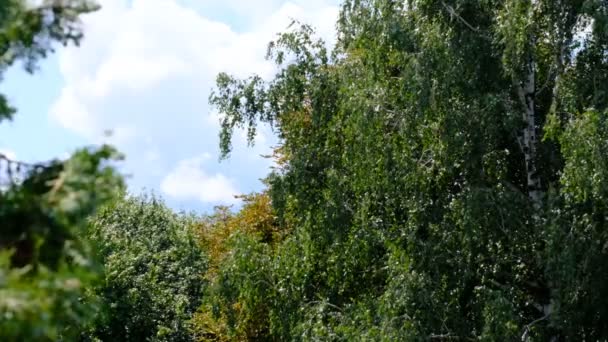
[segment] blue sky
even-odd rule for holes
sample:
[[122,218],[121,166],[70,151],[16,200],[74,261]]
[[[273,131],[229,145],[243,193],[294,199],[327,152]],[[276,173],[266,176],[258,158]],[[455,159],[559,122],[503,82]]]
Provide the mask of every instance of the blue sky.
[[[85,39],[80,47],[59,48],[56,54],[40,63],[40,70],[34,75],[29,75],[16,66],[5,74],[0,89],[19,110],[14,121],[0,125],[0,151],[12,153],[20,160],[33,161],[65,156],[79,146],[111,142],[127,155],[121,169],[130,176],[128,180],[131,192],[152,191],[160,195],[176,210],[208,211],[216,204],[238,204],[233,195],[262,189],[259,179],[268,173],[270,161],[259,156],[268,153],[276,141],[270,129],[263,129],[257,138],[255,147],[247,148],[243,131],[236,135],[232,157],[226,161],[218,162],[218,115],[208,106],[207,99],[217,73],[224,71],[242,77],[255,73],[269,79],[275,70],[264,58],[266,44],[294,18],[312,24],[327,41],[332,42],[338,10],[337,0],[101,0],[102,10],[84,17]],[[103,136],[106,129],[115,132],[110,139]]]

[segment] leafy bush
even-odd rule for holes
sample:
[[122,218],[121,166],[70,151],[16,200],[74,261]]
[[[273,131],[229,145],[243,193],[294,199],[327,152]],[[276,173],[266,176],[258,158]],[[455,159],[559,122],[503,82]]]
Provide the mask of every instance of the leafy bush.
[[91,220],[89,236],[96,246],[105,269],[104,280],[93,290],[105,308],[91,329],[89,337],[109,341],[117,340],[140,341],[192,341],[188,321],[199,306],[205,286],[204,274],[207,268],[207,260],[192,231],[196,221],[194,217],[175,214],[155,197],[128,197],[106,207]]

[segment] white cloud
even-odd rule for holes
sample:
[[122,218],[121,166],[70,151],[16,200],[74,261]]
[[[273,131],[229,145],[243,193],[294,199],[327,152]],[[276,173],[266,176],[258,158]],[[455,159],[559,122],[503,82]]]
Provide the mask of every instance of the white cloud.
[[[85,39],[81,47],[64,49],[60,53],[60,69],[67,83],[51,110],[51,116],[65,127],[92,139],[98,139],[105,129],[113,129],[135,118],[127,118],[103,110],[103,102],[122,96],[145,96],[148,89],[162,82],[174,82],[179,78],[183,82],[191,82],[204,94],[212,87],[216,73],[227,71],[242,77],[255,72],[269,77],[274,67],[264,59],[266,44],[275,37],[276,33],[285,30],[291,19],[296,18],[319,27],[320,35],[333,42],[333,27],[338,9],[321,1],[300,1],[283,3],[276,11],[265,16],[264,21],[247,32],[237,33],[227,24],[210,20],[172,0],[133,0],[130,7],[125,0],[103,0],[102,10],[85,18]],[[266,0],[252,6],[250,1],[227,1],[226,6],[239,7],[243,9],[264,8],[264,3],[277,5],[278,1]]]
[[16,154],[12,150],[5,148],[0,148],[0,154],[3,155],[7,158],[12,160],[16,160]]
[[[158,175],[170,172],[175,165],[184,166],[183,161],[204,152],[217,153],[218,133],[217,115],[212,114],[207,100],[217,74],[224,71],[243,77],[254,73],[270,78],[275,68],[264,59],[267,43],[287,27],[293,18],[316,26],[320,35],[332,43],[338,8],[333,0],[224,0],[100,0],[103,9],[84,18],[85,38],[80,47],[63,49],[59,53],[59,62],[65,85],[50,111],[50,117],[64,127],[94,142],[109,141],[127,154],[126,171],[133,175],[131,187],[157,188],[162,180]],[[268,153],[269,148],[276,140],[267,129],[261,129],[254,149],[245,148],[245,137],[241,132],[235,135],[235,146],[230,161],[219,164],[211,161],[205,164],[207,172],[214,173],[213,184],[229,184],[226,179],[237,179],[245,192],[253,191],[259,184],[257,180],[268,172],[269,161],[257,156]],[[244,27],[236,27],[244,16],[250,19]],[[115,132],[110,140],[103,136],[106,129]],[[222,18],[221,13],[229,13],[230,19]]]
[[190,159],[180,161],[175,169],[168,174],[161,183],[161,191],[167,195],[176,199],[185,200],[195,199],[205,203],[219,203],[230,204],[239,202],[234,196],[239,194],[234,185],[234,182],[222,174],[218,173],[211,175],[206,173],[203,169],[205,161],[210,160],[210,155],[204,153],[204,155]]

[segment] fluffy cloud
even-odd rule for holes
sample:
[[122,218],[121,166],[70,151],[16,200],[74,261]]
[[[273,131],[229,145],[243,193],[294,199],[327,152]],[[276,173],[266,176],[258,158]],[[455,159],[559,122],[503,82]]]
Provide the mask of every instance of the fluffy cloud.
[[234,185],[233,181],[218,173],[213,175],[207,175],[203,169],[204,163],[210,159],[210,154],[205,154],[201,156],[179,162],[176,168],[165,177],[161,184],[161,188],[162,192],[172,197],[183,200],[195,199],[205,203],[215,203],[230,204],[238,202],[234,196],[239,194]]
[[16,155],[12,150],[4,148],[0,148],[0,155],[2,155],[12,160],[16,160]]
[[[231,160],[219,164],[210,159],[204,163],[195,157],[205,153],[217,156],[218,134],[217,115],[211,113],[207,100],[217,73],[225,71],[242,77],[254,73],[270,78],[275,69],[264,58],[267,43],[279,32],[285,30],[293,18],[314,25],[322,36],[332,43],[337,11],[336,0],[293,0],[289,2],[276,0],[245,1],[241,0],[210,1],[176,0],[101,0],[102,10],[85,18],[85,39],[79,48],[66,48],[59,53],[60,69],[66,83],[50,111],[50,117],[64,127],[94,142],[104,141],[104,131],[113,130],[111,141],[127,154],[126,172],[133,175],[130,188],[161,188],[166,195],[178,199],[195,197],[202,202],[226,201],[227,197],[208,193],[220,191],[235,191],[235,185],[227,179],[237,179],[243,193],[259,188],[258,179],[268,172],[269,161],[261,158],[275,141],[269,130],[263,130],[253,149],[246,148],[243,135],[236,134],[235,148]],[[196,195],[187,191],[188,186],[178,184],[179,179],[172,176],[185,174],[195,183]],[[202,191],[203,185],[213,190]]]

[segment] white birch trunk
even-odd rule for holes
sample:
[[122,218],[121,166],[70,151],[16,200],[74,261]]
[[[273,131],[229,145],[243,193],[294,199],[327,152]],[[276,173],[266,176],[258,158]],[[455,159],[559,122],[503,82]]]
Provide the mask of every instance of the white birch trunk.
[[541,182],[537,167],[538,134],[538,130],[535,106],[535,85],[536,75],[535,64],[532,58],[530,58],[527,67],[527,74],[525,80],[517,85],[518,95],[521,103],[524,108],[523,118],[526,124],[522,136],[522,142],[525,160],[527,179],[528,195],[535,208],[539,208],[541,204]]

